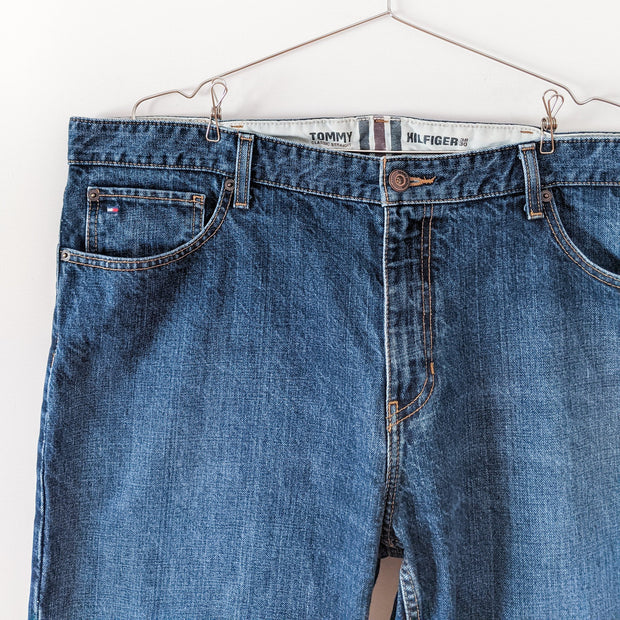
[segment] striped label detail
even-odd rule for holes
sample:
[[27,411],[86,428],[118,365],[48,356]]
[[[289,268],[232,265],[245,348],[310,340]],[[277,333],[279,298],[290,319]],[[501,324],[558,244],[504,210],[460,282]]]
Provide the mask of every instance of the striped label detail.
[[369,129],[370,123],[368,117],[364,117],[359,119],[358,123],[359,141],[359,148],[365,150],[370,148],[370,134]]
[[375,150],[385,150],[386,146],[386,130],[387,124],[383,117],[373,117],[374,134],[375,144]]
[[401,133],[401,124],[400,119],[391,119],[389,125],[390,134],[391,140],[391,150],[402,150]]

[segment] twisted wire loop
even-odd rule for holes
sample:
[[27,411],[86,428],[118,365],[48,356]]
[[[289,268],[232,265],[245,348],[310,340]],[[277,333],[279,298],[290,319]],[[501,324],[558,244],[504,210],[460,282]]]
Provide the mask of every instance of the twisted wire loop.
[[[558,93],[555,89],[547,89],[544,93],[542,98],[546,113],[546,116],[541,119],[541,133],[539,151],[542,154],[546,154],[553,153],[555,149],[554,136],[554,130],[557,129],[557,120],[555,115],[562,105],[564,101],[564,97]],[[550,132],[551,146],[551,150],[543,150],[543,138],[545,130]],[[546,97],[547,93],[552,93],[548,99]]]
[[[221,104],[228,91],[228,88],[224,80],[220,78],[214,78],[211,88],[212,107],[209,122],[205,134],[206,140],[212,142],[218,142],[220,139],[219,120],[221,120]],[[220,97],[216,100],[215,87],[216,85],[220,85],[224,87],[224,91]],[[213,123],[215,124],[216,134],[216,139],[209,138],[211,127]]]

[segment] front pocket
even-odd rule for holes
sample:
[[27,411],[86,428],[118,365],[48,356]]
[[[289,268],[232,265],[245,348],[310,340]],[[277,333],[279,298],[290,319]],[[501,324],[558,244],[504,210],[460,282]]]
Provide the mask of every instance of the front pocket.
[[553,239],[571,262],[593,278],[610,286],[620,289],[620,185],[579,184],[568,186],[558,186],[543,191],[542,200],[544,214]]
[[182,191],[157,189],[102,186],[88,186],[86,195],[87,207],[85,238],[85,251],[116,257],[134,258],[159,254],[180,246],[194,237],[204,225],[205,194]]
[[[196,218],[195,222],[194,235],[188,239],[162,252],[151,252],[138,257],[118,256],[112,256],[106,253],[89,250],[78,249],[77,242],[73,247],[69,244],[60,242],[58,246],[60,260],[64,262],[107,270],[122,271],[134,271],[158,268],[171,264],[175,264],[191,255],[213,238],[222,226],[231,205],[234,194],[234,178],[221,178],[218,194],[199,194],[187,192],[170,192],[166,190],[154,190],[159,192],[164,191],[169,195],[175,193],[180,196],[207,196],[207,204],[203,206],[203,222],[199,226]],[[93,218],[89,208],[88,219]],[[139,190],[146,192],[152,192],[153,190]],[[85,246],[85,240],[80,246]],[[129,195],[123,194],[124,199]],[[65,209],[69,203],[65,202]],[[103,186],[97,186],[100,190]],[[65,231],[61,228],[61,233]]]

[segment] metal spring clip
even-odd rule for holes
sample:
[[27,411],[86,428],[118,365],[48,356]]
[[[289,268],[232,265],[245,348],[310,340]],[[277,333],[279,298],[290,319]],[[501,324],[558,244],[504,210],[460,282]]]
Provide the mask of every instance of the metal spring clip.
[[[543,154],[553,153],[555,148],[553,131],[557,129],[557,121],[555,115],[564,102],[564,97],[558,93],[555,89],[547,89],[544,93],[542,98],[547,116],[541,119],[541,135],[539,149],[540,153]],[[549,131],[551,140],[551,150],[545,151],[543,149],[543,135],[544,131]],[[559,99],[559,105],[554,109],[552,108],[551,101]],[[548,100],[544,98],[548,93],[553,93]]]
[[[206,140],[212,142],[218,142],[220,139],[219,120],[221,120],[221,104],[228,91],[228,89],[224,80],[219,78],[215,78],[211,86],[212,107],[208,126],[205,135]],[[220,84],[224,87],[224,91],[219,99],[216,100],[215,89],[216,84]],[[217,139],[211,139],[209,136],[213,122],[215,125]]]

